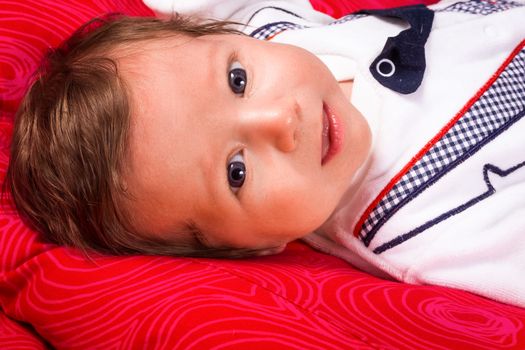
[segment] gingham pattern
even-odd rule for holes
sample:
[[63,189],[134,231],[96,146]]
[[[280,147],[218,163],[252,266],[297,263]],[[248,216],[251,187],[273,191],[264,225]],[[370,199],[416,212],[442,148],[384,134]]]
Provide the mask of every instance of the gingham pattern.
[[360,18],[368,16],[367,14],[349,14],[341,18],[330,23],[329,25],[334,25],[346,23],[346,22]]
[[306,28],[306,26],[300,25],[290,22],[286,22],[276,22],[270,23],[258,28],[251,33],[250,34],[251,37],[262,40],[268,40],[280,33],[286,30],[293,29],[299,29]]
[[450,6],[436,12],[457,12],[473,14],[482,15],[490,15],[490,14],[507,10],[517,7],[523,6],[523,4],[512,1],[502,0],[473,0],[469,1],[456,3]]
[[[284,31],[289,30],[308,28],[308,26],[301,25],[290,22],[283,21],[281,22],[273,22],[258,28],[249,35],[257,39],[264,40],[268,40],[272,38],[276,35]],[[332,22],[328,25],[335,25],[345,23],[352,20],[368,16],[367,14],[350,14]]]
[[362,226],[359,235],[367,247],[381,226],[403,206],[420,194],[425,188],[436,181],[462,161],[468,158],[522,116],[518,114],[525,109],[525,49],[522,49],[514,58],[492,85],[475,103],[448,131],[393,187],[372,211]]

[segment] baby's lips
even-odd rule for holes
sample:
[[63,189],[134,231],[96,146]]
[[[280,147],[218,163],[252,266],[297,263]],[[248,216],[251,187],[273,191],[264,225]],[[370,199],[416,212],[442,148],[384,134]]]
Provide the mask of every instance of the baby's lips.
[[321,140],[322,138],[321,147],[321,164],[323,164],[326,156],[327,155],[330,148],[330,136],[329,134],[330,130],[330,126],[324,105],[323,104],[322,121],[322,125]]
[[[344,131],[342,127],[340,119],[336,116],[326,104],[323,104],[323,123],[324,123],[325,117],[328,125],[327,137],[324,136],[325,129],[323,124],[323,149],[322,166],[328,162],[342,149],[344,138]],[[325,139],[328,139],[328,146],[325,155],[324,152],[325,152],[324,147]]]

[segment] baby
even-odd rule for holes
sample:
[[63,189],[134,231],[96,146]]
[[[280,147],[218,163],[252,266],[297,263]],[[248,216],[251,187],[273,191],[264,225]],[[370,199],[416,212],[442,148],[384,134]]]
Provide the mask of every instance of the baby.
[[[250,254],[265,254],[283,249],[287,242],[305,235],[320,226],[335,208],[355,171],[366,157],[370,142],[368,127],[362,116],[353,107],[326,66],[308,51],[296,47],[256,40],[227,27],[228,23],[197,24],[183,18],[165,21],[149,18],[121,18],[94,21],[73,35],[70,40],[48,55],[46,63],[19,110],[8,178],[18,210],[50,239],[58,243],[119,253],[141,253],[208,256],[232,256]],[[330,124],[338,130],[330,143]]]
[[291,241],[301,237],[317,248],[340,257],[369,272],[410,282],[439,284],[465,289],[510,303],[525,305],[525,283],[517,280],[525,271],[525,211],[525,162],[524,155],[525,73],[525,6],[513,1],[442,3],[430,9],[420,6],[350,15],[337,21],[312,9],[306,1],[291,1],[179,2],[145,1],[163,16],[173,17],[172,8],[186,15],[220,18],[240,22],[198,22],[178,15],[169,20],[117,17],[92,21],[58,49],[51,52],[18,111],[7,181],[19,212],[53,242],[118,254],[138,253],[217,257],[235,257],[278,253]]

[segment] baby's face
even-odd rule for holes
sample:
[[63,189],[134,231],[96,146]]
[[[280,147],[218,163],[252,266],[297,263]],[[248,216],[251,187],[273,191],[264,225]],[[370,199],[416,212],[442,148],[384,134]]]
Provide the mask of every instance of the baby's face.
[[134,199],[130,207],[134,228],[147,235],[159,236],[173,241],[191,239],[182,233],[191,224],[202,232],[205,243],[210,246],[258,249],[280,247],[315,230],[328,218],[338,204],[358,167],[363,163],[370,147],[370,134],[368,126],[360,114],[351,104],[326,66],[312,54],[297,47],[260,41],[239,35],[211,35],[195,38],[182,37],[166,38],[142,45],[140,54],[121,59],[121,69],[134,97],[130,144],[130,171],[126,176],[127,186]]

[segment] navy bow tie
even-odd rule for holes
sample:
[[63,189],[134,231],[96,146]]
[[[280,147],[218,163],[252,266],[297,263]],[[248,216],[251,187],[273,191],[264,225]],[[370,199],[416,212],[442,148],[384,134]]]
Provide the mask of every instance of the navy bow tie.
[[430,33],[434,17],[434,12],[423,5],[410,6],[380,10],[365,10],[358,12],[369,14],[374,16],[399,18],[408,22],[410,28],[400,32],[397,36],[388,38],[384,47],[380,54],[372,63],[369,70],[376,80],[384,86],[390,89],[403,94],[409,94],[415,92],[421,84],[426,66],[425,54],[425,50],[424,46]]

